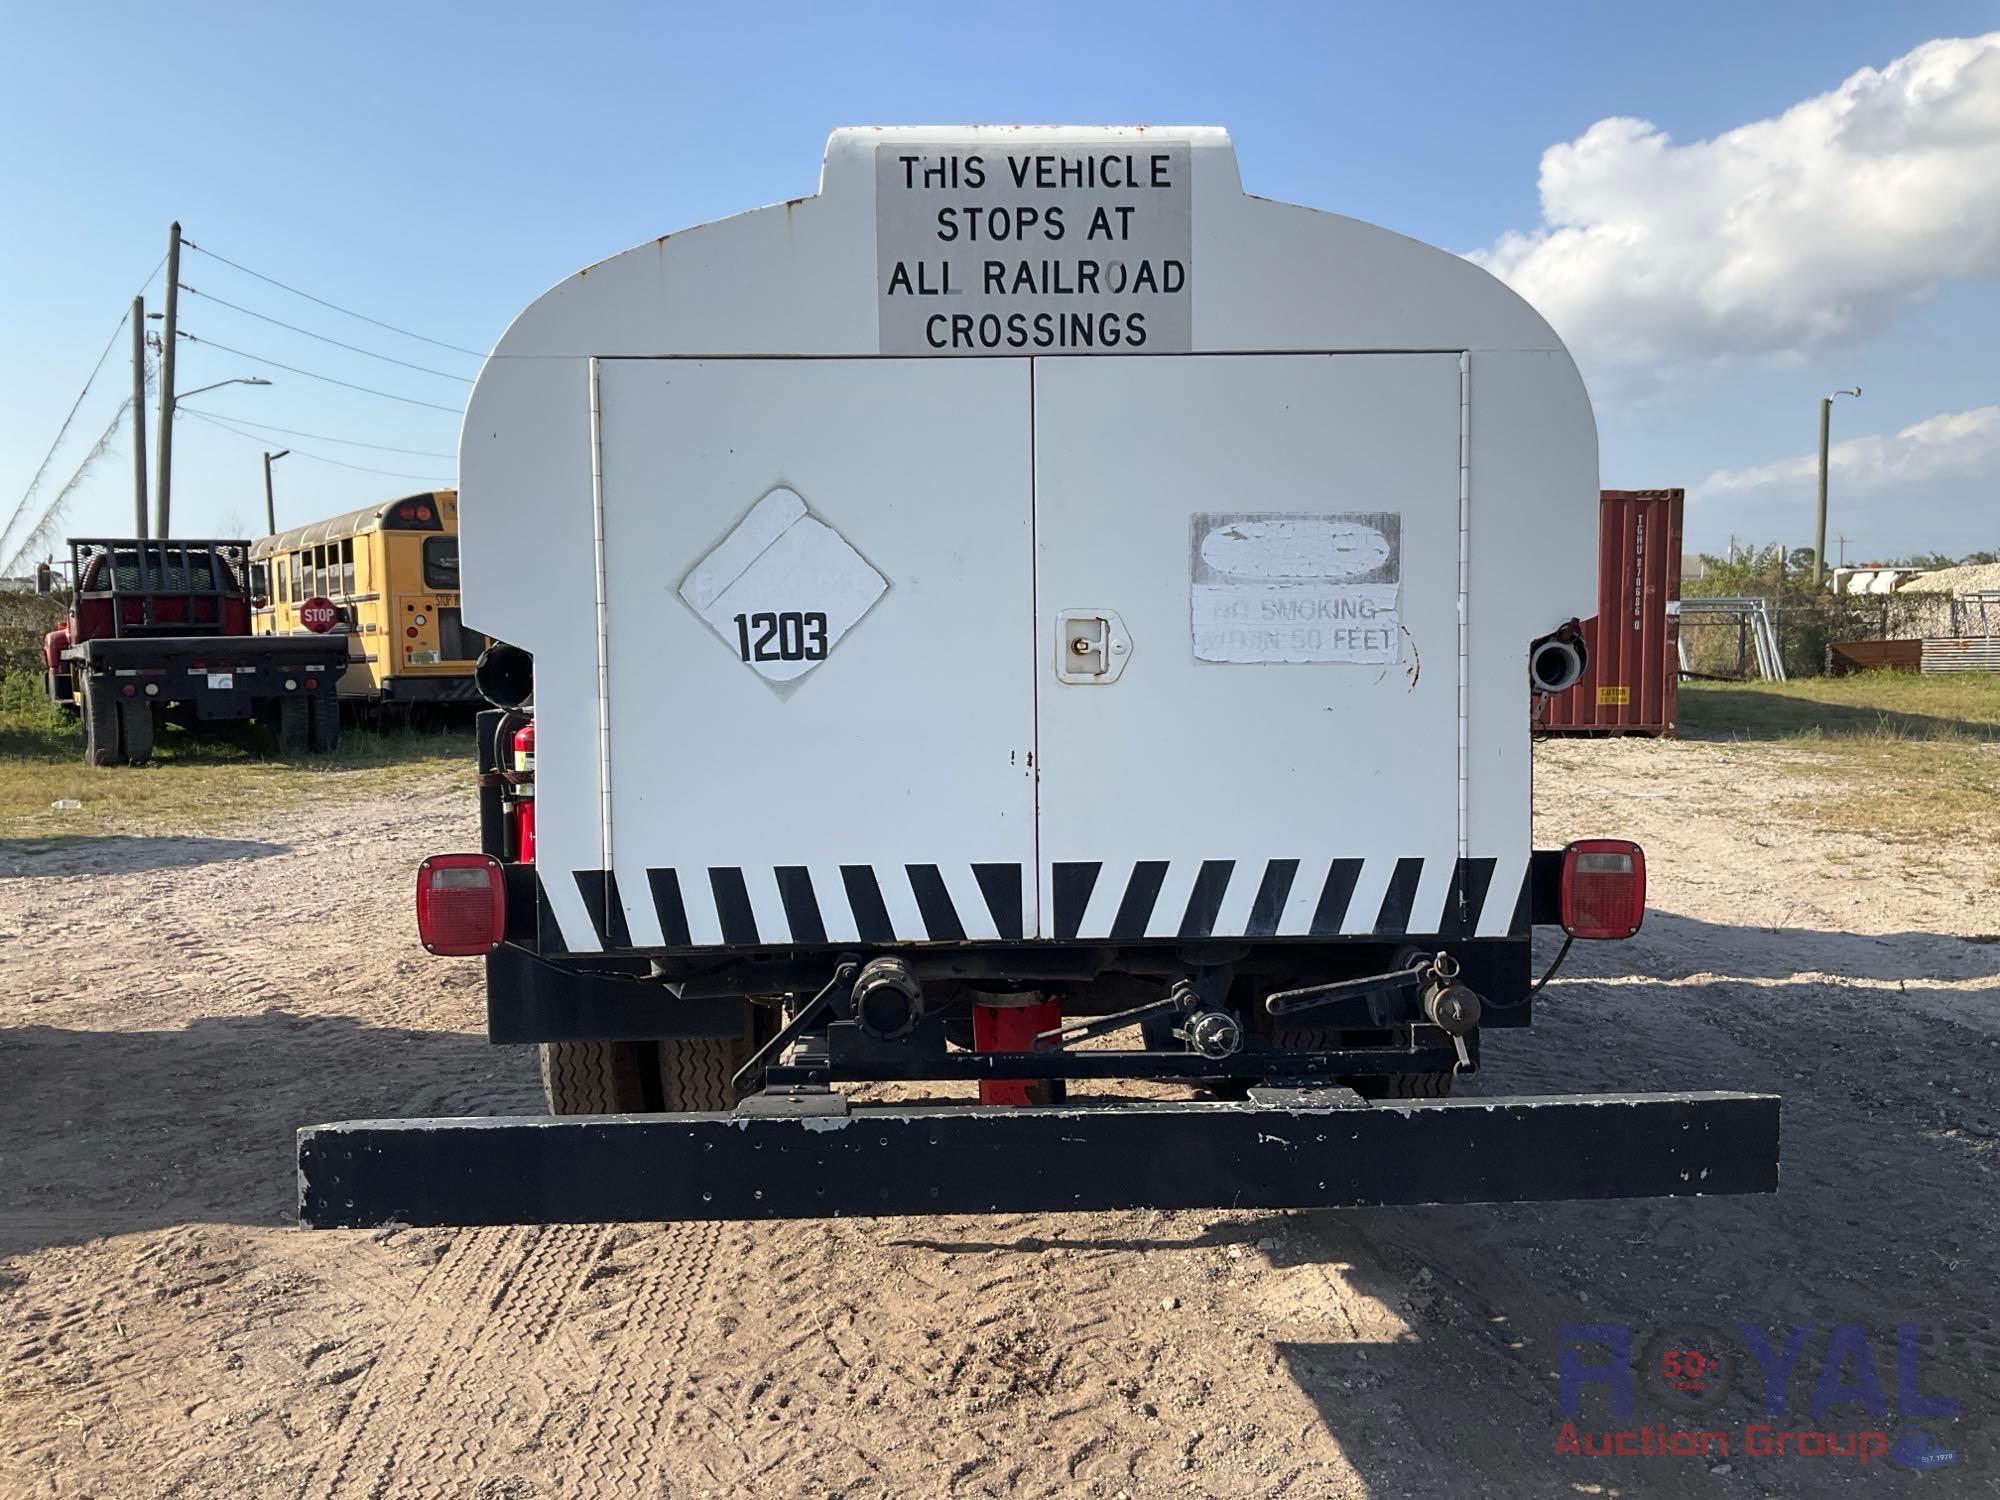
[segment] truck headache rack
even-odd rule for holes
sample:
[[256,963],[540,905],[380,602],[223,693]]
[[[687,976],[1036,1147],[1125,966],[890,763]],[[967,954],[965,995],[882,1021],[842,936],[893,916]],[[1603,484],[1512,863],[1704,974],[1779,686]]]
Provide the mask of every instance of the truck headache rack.
[[70,538],[71,574],[80,600],[110,600],[107,634],[121,638],[160,636],[184,637],[231,634],[223,601],[247,598],[247,543],[234,539],[130,539]]
[[1350,1089],[1254,1089],[1248,1102],[1130,1102],[1029,1109],[957,1106],[849,1106],[838,1095],[760,1096],[733,1113],[358,1121],[306,1128],[299,1133],[299,1222],[306,1228],[570,1223],[1196,1208],[1281,1209],[1772,1193],[1778,1185],[1779,1099],[1770,1095],[1716,1092],[1364,1102]]

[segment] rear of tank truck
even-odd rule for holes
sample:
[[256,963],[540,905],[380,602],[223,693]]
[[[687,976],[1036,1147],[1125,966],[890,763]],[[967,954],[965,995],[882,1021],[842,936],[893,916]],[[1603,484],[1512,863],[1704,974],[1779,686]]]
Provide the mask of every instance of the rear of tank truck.
[[1510,1097],[1479,1078],[1484,1035],[1525,1026],[1571,944],[1631,937],[1645,914],[1645,854],[1617,837],[1529,847],[1530,705],[1583,671],[1578,617],[1594,609],[1595,427],[1568,354],[1526,304],[1464,261],[1364,224],[1244,196],[1221,130],[837,131],[817,195],[675,235],[570,278],[522,315],[483,373],[465,424],[462,533],[466,620],[499,641],[480,664],[479,851],[432,855],[417,872],[416,925],[432,954],[484,958],[491,1040],[538,1047],[547,1116],[340,1122],[300,1131],[301,1223],[321,1227],[1221,1206],[1271,1208],[1770,1192],[1777,1183],[1778,1099],[1726,1092]]

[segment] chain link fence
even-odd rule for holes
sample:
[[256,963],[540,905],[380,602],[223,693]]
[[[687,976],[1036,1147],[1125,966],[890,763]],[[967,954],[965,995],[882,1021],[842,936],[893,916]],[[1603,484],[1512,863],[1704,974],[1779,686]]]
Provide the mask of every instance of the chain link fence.
[[[1828,644],[1843,641],[1911,640],[1953,633],[1952,594],[1909,590],[1889,595],[1835,595],[1803,600],[1796,595],[1768,594],[1780,654],[1788,677],[1818,676],[1826,672]],[[1746,619],[1682,616],[1681,638],[1687,669],[1701,675],[1734,678],[1757,676],[1755,648]]]

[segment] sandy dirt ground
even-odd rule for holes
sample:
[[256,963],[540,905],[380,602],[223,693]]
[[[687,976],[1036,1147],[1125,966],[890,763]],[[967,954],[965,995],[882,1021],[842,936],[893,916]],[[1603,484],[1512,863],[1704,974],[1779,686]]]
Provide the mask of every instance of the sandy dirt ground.
[[[308,809],[229,837],[104,838],[47,849],[0,847],[0,1496],[163,1496],[1292,1496],[1993,1494],[2000,1485],[1997,1131],[2000,1127],[2000,892],[1990,849],[1894,849],[1789,823],[1770,811],[1799,792],[1756,746],[1573,742],[1542,750],[1540,839],[1626,833],[1650,848],[1654,913],[1635,942],[1582,947],[1546,995],[1534,1032],[1492,1034],[1476,1093],[1739,1087],[1786,1095],[1784,1188],[1775,1197],[1302,1214],[1193,1213],[308,1234],[290,1226],[293,1128],[336,1118],[534,1110],[532,1056],[484,1042],[478,965],[424,957],[406,915],[410,871],[421,854],[473,842],[469,794],[430,783],[364,805]],[[1832,1324],[1860,1325],[1893,1405],[1897,1323],[1908,1323],[1924,1394],[1957,1398],[1957,1415],[1923,1424],[1958,1462],[1923,1474],[1815,1456],[1559,1457],[1558,1328],[1583,1321],[1628,1323],[1638,1345],[1670,1323],[1810,1330],[1779,1428],[1882,1428],[1854,1402],[1805,1415]],[[1762,1376],[1750,1365],[1705,1426],[1739,1438],[1760,1407]],[[1586,1428],[1661,1422],[1654,1408],[1618,1421],[1594,1390]]]

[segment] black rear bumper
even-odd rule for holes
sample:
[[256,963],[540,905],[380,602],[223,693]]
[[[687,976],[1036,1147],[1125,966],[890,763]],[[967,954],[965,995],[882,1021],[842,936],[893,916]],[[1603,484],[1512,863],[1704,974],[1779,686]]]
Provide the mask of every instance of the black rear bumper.
[[147,702],[192,704],[200,719],[223,720],[250,717],[259,701],[296,695],[333,694],[338,677],[347,666],[347,636],[337,633],[325,635],[258,636],[104,637],[90,639],[66,652],[77,678],[114,679],[122,686],[129,682]]
[[442,704],[475,703],[482,701],[469,670],[463,675],[416,676],[392,675],[382,679],[379,700],[386,704],[438,703]]
[[161,667],[176,669],[282,668],[300,670],[344,670],[348,659],[348,637],[342,632],[323,635],[242,636],[96,637],[71,648],[67,655],[81,660],[90,671]]
[[1778,1185],[1779,1098],[1743,1093],[1630,1094],[1364,1103],[1349,1090],[1257,1090],[1249,1102],[1123,1102],[1038,1109],[850,1106],[838,1097],[757,1097],[732,1114],[356,1121],[299,1132],[300,1224],[309,1228],[611,1222],[1210,1207],[1277,1209],[1772,1193]]

